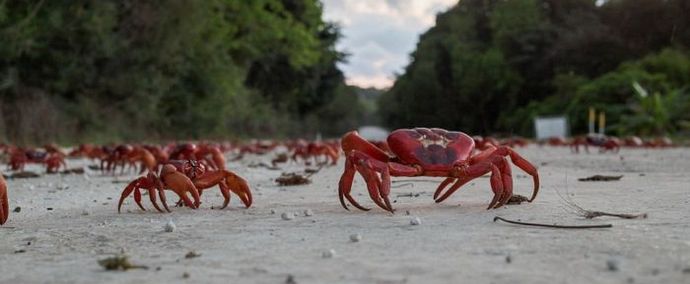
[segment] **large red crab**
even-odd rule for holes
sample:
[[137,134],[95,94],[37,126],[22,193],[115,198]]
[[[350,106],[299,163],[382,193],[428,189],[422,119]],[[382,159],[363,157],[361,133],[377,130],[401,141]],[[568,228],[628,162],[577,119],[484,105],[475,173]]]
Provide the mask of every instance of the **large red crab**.
[[[355,207],[362,210],[369,210],[356,202],[350,194],[355,173],[359,172],[364,178],[371,198],[377,205],[385,210],[394,212],[389,199],[391,181],[390,176],[420,176],[447,177],[438,187],[434,195],[435,201],[440,203],[469,181],[491,172],[490,184],[494,195],[487,209],[502,207],[512,196],[513,184],[508,156],[514,164],[533,177],[534,185],[533,193],[529,201],[533,201],[537,195],[539,187],[539,181],[537,169],[509,147],[503,146],[495,147],[491,146],[484,150],[475,154],[475,141],[465,133],[448,131],[441,129],[414,128],[416,129],[400,129],[392,132],[387,139],[390,150],[396,156],[391,156],[371,143],[360,137],[356,131],[348,132],[342,139],[342,147],[346,155],[345,169],[339,183],[339,196],[342,206],[349,210],[345,202],[345,198]],[[450,183],[454,183],[444,194],[443,191]]]

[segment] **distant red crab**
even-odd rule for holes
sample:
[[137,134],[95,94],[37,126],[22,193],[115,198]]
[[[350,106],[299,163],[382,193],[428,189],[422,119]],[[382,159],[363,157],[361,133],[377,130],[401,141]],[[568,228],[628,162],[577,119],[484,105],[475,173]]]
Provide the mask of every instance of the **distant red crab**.
[[[395,129],[388,137],[387,142],[391,151],[396,156],[391,156],[363,138],[355,131],[345,134],[342,139],[342,147],[346,155],[345,169],[339,183],[339,196],[342,206],[349,210],[345,202],[345,198],[355,207],[362,210],[369,210],[356,202],[350,194],[355,173],[359,172],[365,180],[370,197],[382,209],[393,212],[389,197],[391,185],[391,176],[418,176],[447,177],[437,188],[434,198],[437,203],[446,199],[465,183],[491,172],[490,184],[494,195],[487,209],[502,207],[513,195],[513,183],[508,156],[514,164],[533,177],[534,187],[530,202],[536,198],[539,187],[539,179],[537,169],[530,163],[509,147],[503,146],[496,147],[492,146],[473,155],[475,143],[471,137],[461,132],[454,132],[436,128]],[[450,183],[454,183],[445,193],[441,194]]]

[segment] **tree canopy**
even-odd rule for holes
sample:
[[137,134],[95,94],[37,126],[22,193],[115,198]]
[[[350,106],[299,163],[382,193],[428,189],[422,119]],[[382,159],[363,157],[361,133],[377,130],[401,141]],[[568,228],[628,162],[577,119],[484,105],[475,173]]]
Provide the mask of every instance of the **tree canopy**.
[[38,0],[30,1],[0,0],[0,129],[7,140],[24,143],[54,140],[74,142],[82,140],[101,142],[124,140],[188,139],[214,137],[238,137],[323,132],[330,135],[343,130],[330,127],[333,121],[349,121],[333,117],[332,110],[348,107],[356,108],[358,101],[348,102],[354,91],[345,85],[343,75],[336,65],[346,57],[334,47],[340,36],[338,25],[323,21],[321,3],[316,0],[263,0],[241,1],[234,0],[146,1],[120,0]]
[[[446,12],[438,15],[435,26],[421,36],[416,49],[411,55],[411,62],[397,79],[393,87],[380,99],[382,119],[391,127],[431,126],[455,129],[478,134],[500,133],[530,135],[533,121],[534,116],[564,114],[569,117],[575,132],[585,131],[587,110],[591,106],[608,113],[614,134],[656,135],[685,130],[690,106],[671,102],[690,102],[690,59],[687,49],[690,45],[690,2],[681,0],[611,0],[602,2],[591,0],[464,0]],[[651,93],[657,93],[660,100],[678,107],[658,109],[656,114],[641,110],[645,104],[632,86],[636,82]],[[651,120],[665,120],[665,126],[649,126],[654,124],[638,122]],[[659,111],[669,112],[660,116]]]

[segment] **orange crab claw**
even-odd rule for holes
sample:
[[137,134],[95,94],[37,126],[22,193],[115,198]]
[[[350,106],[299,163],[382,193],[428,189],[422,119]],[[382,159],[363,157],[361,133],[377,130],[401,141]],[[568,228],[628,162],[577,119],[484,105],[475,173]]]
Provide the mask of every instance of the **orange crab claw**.
[[246,180],[232,172],[225,170],[220,170],[218,171],[209,171],[194,179],[194,185],[201,190],[209,188],[218,185],[225,199],[221,209],[226,208],[230,201],[230,192],[237,194],[240,199],[248,209],[251,205],[253,200],[250,188]]
[[230,174],[226,176],[226,183],[230,190],[231,191],[239,196],[240,200],[242,201],[246,208],[248,208],[252,205],[253,199],[249,186],[246,180],[239,176],[231,172],[227,172]]
[[7,191],[7,187],[5,179],[0,175],[0,225],[4,224],[7,220],[9,216],[9,207]]
[[[199,207],[200,203],[200,199],[199,192],[195,186],[189,178],[185,174],[178,172],[174,166],[168,164],[163,167],[160,175],[162,180],[165,185],[176,193],[184,202],[188,207],[195,209]],[[188,194],[191,194],[194,201],[190,200]]]

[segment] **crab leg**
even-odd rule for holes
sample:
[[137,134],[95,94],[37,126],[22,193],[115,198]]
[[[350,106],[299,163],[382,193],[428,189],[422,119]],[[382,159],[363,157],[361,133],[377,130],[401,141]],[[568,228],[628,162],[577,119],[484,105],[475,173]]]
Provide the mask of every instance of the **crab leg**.
[[345,169],[340,179],[339,184],[338,190],[339,194],[339,199],[342,206],[347,210],[349,210],[343,198],[345,198],[355,207],[361,210],[367,211],[371,209],[364,207],[354,200],[354,199],[350,194],[354,177],[354,176],[357,171],[353,163],[353,158],[351,155],[347,155],[345,163]]
[[501,177],[500,169],[494,164],[498,162],[491,160],[485,160],[473,165],[471,165],[463,171],[463,176],[446,192],[440,197],[436,199],[437,203],[441,202],[449,197],[458,189],[463,185],[473,179],[480,177],[489,172],[493,173],[490,178],[492,190],[495,194],[487,209],[493,208],[503,195],[504,189],[503,183]]
[[528,174],[533,177],[533,181],[534,185],[533,193],[528,202],[532,202],[536,197],[538,193],[539,189],[539,177],[537,169],[528,161],[521,156],[510,148],[505,146],[497,148],[493,155],[504,156],[502,157],[509,156],[512,162],[521,169]]
[[506,204],[513,194],[513,188],[512,171],[510,166],[506,158],[502,158],[498,165],[501,174],[504,191],[503,190],[503,195],[498,204],[493,208],[498,208]]
[[[457,178],[449,177],[448,177],[441,182],[437,188],[433,196],[434,199],[436,199],[439,195],[447,186],[457,180],[455,179]],[[453,188],[455,185],[454,183]]]
[[504,188],[501,179],[501,174],[497,166],[493,164],[490,164],[492,174],[490,178],[491,187],[494,194],[494,196],[487,209],[491,209],[499,206],[500,203],[497,204],[500,200],[504,193]]
[[159,196],[162,203],[167,212],[171,212],[169,208],[168,207],[165,194],[162,185],[160,185],[157,187]]
[[126,186],[121,195],[121,197],[118,203],[118,213],[122,212],[121,211],[121,207],[124,201],[136,188],[140,186],[140,184],[144,182],[146,178],[145,177],[141,177],[131,182]]
[[370,197],[375,203],[377,205],[381,208],[388,211],[392,210],[386,206],[382,200],[382,197],[379,190],[380,186],[380,182],[377,175],[368,168],[363,166],[356,166],[356,168],[363,177],[367,186]]
[[134,189],[134,199],[136,203],[140,208],[141,210],[146,211],[146,210],[143,206],[141,202],[141,200],[142,196],[140,191],[138,187]]
[[[437,190],[434,195],[435,203],[439,203],[445,200],[462,186],[471,180],[471,178],[468,178],[464,177],[456,179],[452,178],[448,178],[441,183],[437,189]],[[455,182],[448,190],[448,191],[439,198],[438,197],[441,193],[444,188],[452,181],[456,181]]]
[[7,220],[9,215],[9,207],[8,200],[7,187],[6,182],[2,176],[0,174],[0,225],[4,224]]
[[159,206],[157,203],[156,196],[156,188],[152,187],[151,188],[147,188],[149,197],[150,197],[150,201],[151,201],[156,210],[162,213],[164,212]]

